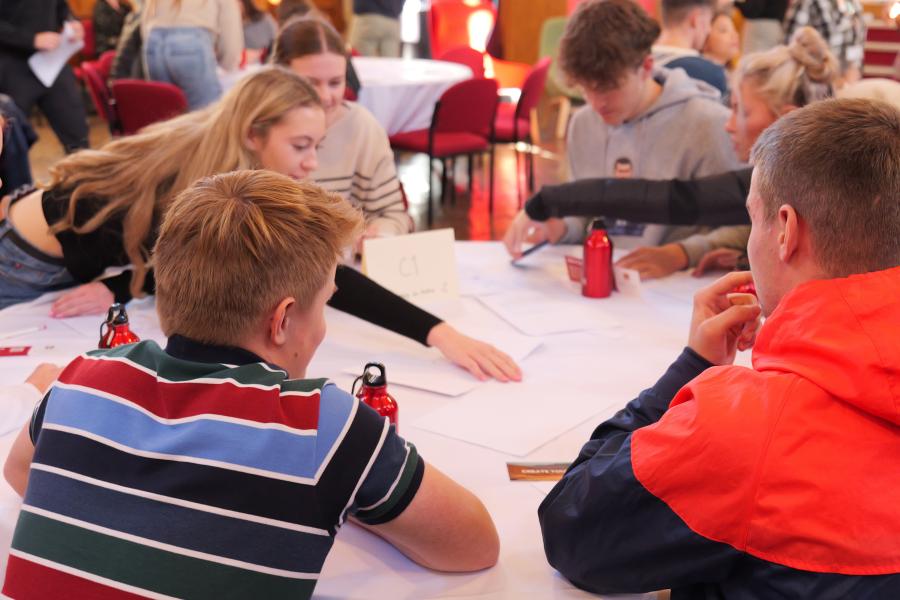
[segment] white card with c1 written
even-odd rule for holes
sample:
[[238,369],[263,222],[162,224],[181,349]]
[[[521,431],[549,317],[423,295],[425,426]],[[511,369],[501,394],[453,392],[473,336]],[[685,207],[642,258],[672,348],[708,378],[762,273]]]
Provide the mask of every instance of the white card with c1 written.
[[453,228],[437,230],[385,238],[368,239],[364,241],[362,271],[378,283],[409,301],[419,304],[440,300],[459,298],[459,281],[454,248],[455,237]]

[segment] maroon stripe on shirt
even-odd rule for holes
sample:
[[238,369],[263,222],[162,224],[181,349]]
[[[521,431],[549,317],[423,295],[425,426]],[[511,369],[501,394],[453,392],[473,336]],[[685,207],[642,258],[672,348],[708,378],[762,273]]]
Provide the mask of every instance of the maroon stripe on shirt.
[[125,362],[78,357],[60,376],[60,384],[72,383],[120,397],[141,407],[160,418],[176,419],[202,415],[217,415],[261,423],[279,423],[293,428],[307,430],[316,429],[318,424],[320,393],[307,396],[289,394],[283,395],[279,386],[268,390],[241,386],[225,381],[221,383],[199,383],[195,381],[166,383],[158,380],[155,374],[147,373]]

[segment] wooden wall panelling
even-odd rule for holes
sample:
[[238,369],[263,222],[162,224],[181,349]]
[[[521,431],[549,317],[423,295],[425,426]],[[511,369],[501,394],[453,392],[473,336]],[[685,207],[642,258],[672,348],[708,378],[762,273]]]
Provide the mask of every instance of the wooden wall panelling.
[[547,18],[566,15],[567,7],[567,0],[500,0],[500,19],[502,27],[503,59],[531,64],[537,62],[541,27],[543,23]]

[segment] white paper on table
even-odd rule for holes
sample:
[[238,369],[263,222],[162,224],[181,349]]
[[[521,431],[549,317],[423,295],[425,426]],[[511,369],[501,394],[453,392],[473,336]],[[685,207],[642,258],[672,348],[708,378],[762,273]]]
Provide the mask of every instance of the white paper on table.
[[379,284],[406,299],[416,303],[459,298],[459,282],[454,245],[454,229],[437,230],[386,238],[368,239],[364,241],[363,272]]
[[601,300],[591,299],[584,299],[579,296],[563,299],[540,291],[514,291],[488,295],[479,299],[482,303],[514,327],[526,335],[541,336],[565,332],[612,329],[618,327],[620,323],[604,311],[600,305]]
[[[390,385],[398,385],[437,393],[448,396],[456,397],[470,392],[482,383],[467,371],[451,363],[447,359],[432,352],[423,352],[421,358],[400,354],[382,353],[379,359],[385,365],[386,377]],[[490,343],[507,354],[516,362],[520,362],[541,345],[541,340],[520,335],[513,332],[504,334],[494,331],[485,331],[478,337],[483,341]],[[364,365],[343,368],[344,374],[361,375]]]
[[44,86],[51,87],[70,58],[84,46],[83,40],[75,38],[71,25],[67,22],[62,32],[59,46],[52,50],[45,50],[36,52],[29,57],[28,63],[33,73]]
[[[412,424],[417,427],[452,438],[494,449],[513,456],[526,456],[539,447],[604,410],[611,413],[625,405],[622,395],[607,395],[597,390],[581,372],[581,381],[572,381],[566,372],[572,373],[574,365],[552,360],[555,365],[548,367],[544,358],[542,372],[535,373],[531,370],[522,383],[488,382],[453,403],[428,414]],[[573,384],[561,386],[561,382]]]

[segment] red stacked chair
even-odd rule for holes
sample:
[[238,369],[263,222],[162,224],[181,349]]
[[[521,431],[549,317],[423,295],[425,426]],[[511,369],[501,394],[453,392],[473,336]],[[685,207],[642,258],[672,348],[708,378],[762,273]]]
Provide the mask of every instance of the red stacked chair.
[[464,65],[470,68],[475,78],[484,78],[485,74],[484,61],[484,54],[467,46],[457,46],[447,51],[438,58],[442,61],[451,62]]
[[123,134],[128,135],[135,133],[145,126],[174,117],[187,112],[188,106],[187,100],[181,89],[174,85],[168,83],[129,79],[121,79],[112,82],[112,95],[114,99]]
[[[470,79],[456,84],[447,89],[436,104],[430,127],[426,129],[396,134],[390,138],[392,147],[396,150],[429,154],[429,168],[428,225],[433,223],[433,205],[431,179],[431,167],[434,159],[446,159],[464,155],[468,157],[469,183],[469,193],[471,198],[473,175],[473,158],[475,154],[490,152],[489,197],[489,211],[493,212],[493,176],[494,156],[491,141],[498,100],[498,87],[496,81],[489,79]],[[442,196],[449,180],[446,165],[442,175]]]
[[[517,103],[500,103],[494,126],[494,134],[492,139],[494,143],[515,143],[522,141],[532,144],[534,141],[531,134],[531,114],[537,107],[544,90],[551,62],[551,58],[547,57],[537,62],[527,76],[521,90],[521,94]],[[530,151],[526,156],[526,168],[528,175],[529,190],[534,190],[534,176],[533,155]],[[518,166],[519,160],[518,149],[516,149],[516,161]]]
[[106,51],[97,61],[86,61],[81,64],[81,76],[87,88],[90,97],[97,113],[107,124],[112,135],[118,134],[118,128],[116,114],[112,101],[112,97],[107,83],[112,69],[112,64],[115,57],[115,51]]

